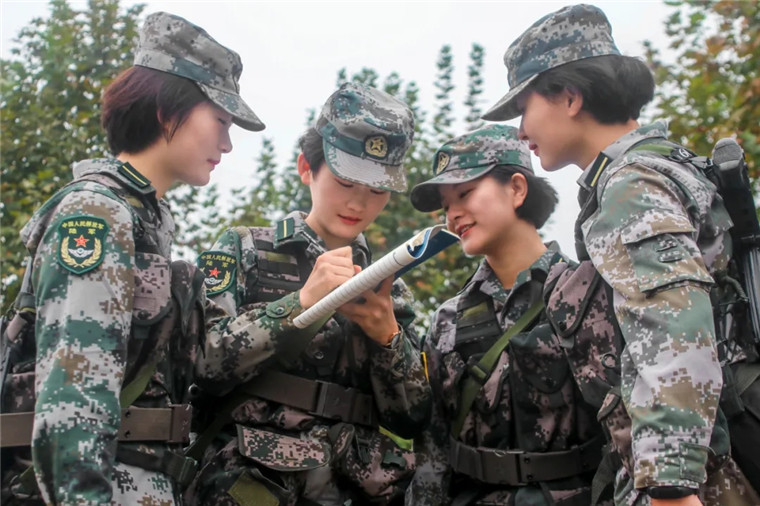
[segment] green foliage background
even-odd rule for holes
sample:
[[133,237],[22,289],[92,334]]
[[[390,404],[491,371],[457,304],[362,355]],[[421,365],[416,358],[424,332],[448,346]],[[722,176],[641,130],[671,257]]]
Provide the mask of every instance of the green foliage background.
[[[24,266],[25,251],[17,235],[36,208],[71,178],[69,166],[73,160],[107,155],[106,139],[99,125],[99,99],[105,85],[132,61],[132,48],[144,5],[121,9],[118,0],[90,0],[85,10],[73,10],[66,0],[51,0],[49,17],[34,20],[18,34],[11,59],[0,61],[0,159],[0,235],[1,285],[0,304],[6,308],[14,300]],[[645,54],[655,73],[659,89],[654,104],[657,116],[669,117],[671,130],[679,140],[699,153],[709,153],[716,139],[736,134],[746,153],[756,191],[760,168],[760,2],[736,0],[667,1],[673,12],[663,27],[671,43],[664,54],[645,41]],[[179,225],[177,246],[193,253],[209,247],[224,228],[238,224],[263,225],[293,209],[309,210],[308,192],[295,175],[295,148],[286,165],[278,165],[273,140],[264,136],[262,148],[249,184],[232,190],[230,212],[220,216],[220,194],[214,185],[201,189],[184,186],[168,193],[174,209],[187,217]],[[418,84],[394,73],[382,77],[372,69],[337,69],[336,84],[350,79],[376,86],[406,101],[416,114],[416,139],[406,158],[410,187],[426,177],[436,147],[457,133],[451,130],[457,119],[464,118],[465,130],[479,127],[484,48],[473,43],[467,62],[467,91],[461,104],[452,100],[454,63],[451,48],[445,44],[439,52],[435,77],[431,75],[436,92],[433,110],[422,110]],[[453,295],[472,272],[478,260],[465,258],[458,247],[454,247],[406,275],[405,279],[416,295],[421,315],[427,315],[442,301]],[[407,199],[397,195],[367,232],[377,256],[411,236],[413,232],[438,222],[441,216],[416,212]],[[304,129],[314,120],[314,110],[304,120]]]

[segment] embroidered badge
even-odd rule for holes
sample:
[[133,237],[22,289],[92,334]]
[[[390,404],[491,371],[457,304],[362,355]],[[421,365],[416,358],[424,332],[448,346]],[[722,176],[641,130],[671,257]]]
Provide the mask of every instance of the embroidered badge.
[[104,257],[104,240],[108,233],[109,227],[104,219],[92,216],[84,215],[64,219],[59,226],[58,260],[63,267],[75,274],[83,274],[96,268],[102,261]]
[[373,157],[378,158],[385,158],[387,154],[388,150],[388,146],[386,138],[383,136],[373,136],[366,139],[365,144],[365,150],[367,154]]
[[217,251],[205,251],[199,256],[198,263],[198,267],[202,269],[206,275],[205,280],[205,284],[208,295],[215,295],[224,292],[232,286],[236,267],[236,260],[233,256],[223,252]]
[[449,154],[442,152],[438,155],[436,170],[436,175],[440,174],[448,165],[450,160]]

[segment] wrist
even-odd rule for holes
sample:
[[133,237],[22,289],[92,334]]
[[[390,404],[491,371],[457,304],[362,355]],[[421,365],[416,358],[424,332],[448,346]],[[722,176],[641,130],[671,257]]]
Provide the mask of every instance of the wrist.
[[389,348],[397,337],[401,335],[402,331],[399,325],[397,325],[396,329],[381,341],[378,343],[383,346]]

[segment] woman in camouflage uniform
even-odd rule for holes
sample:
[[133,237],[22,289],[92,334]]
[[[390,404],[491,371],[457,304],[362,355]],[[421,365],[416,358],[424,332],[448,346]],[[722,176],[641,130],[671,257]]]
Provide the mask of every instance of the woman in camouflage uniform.
[[[591,407],[584,403],[575,386],[561,348],[543,312],[542,285],[551,266],[569,260],[552,245],[544,245],[538,232],[554,210],[558,197],[546,180],[534,176],[526,143],[519,141],[515,128],[493,124],[444,143],[434,156],[434,178],[415,186],[410,197],[417,210],[428,212],[443,208],[449,230],[460,235],[465,254],[484,256],[478,269],[459,293],[437,309],[424,346],[435,400],[433,420],[423,439],[417,474],[407,493],[407,505],[471,504],[589,505],[592,473],[600,459],[603,438]],[[507,331],[516,333],[501,347],[496,344]]]
[[[742,351],[717,340],[709,290],[726,270],[731,253],[730,218],[715,187],[691,160],[690,152],[667,140],[666,122],[639,125],[640,109],[653,98],[654,82],[650,71],[641,60],[621,55],[614,43],[609,22],[602,11],[586,4],[563,8],[540,19],[511,44],[504,59],[509,72],[510,92],[483,117],[490,120],[505,120],[521,116],[520,134],[550,172],[573,163],[584,170],[579,180],[582,211],[576,223],[576,243],[579,260],[586,260],[572,275],[563,275],[548,301],[549,317],[567,341],[566,351],[582,392],[600,408],[599,415],[612,437],[609,467],[615,472],[615,502],[622,505],[760,504],[730,456],[726,420],[719,403],[723,381],[721,364],[743,359]],[[585,315],[577,304],[594,291],[583,273],[595,270],[602,276],[597,294],[610,290],[600,301],[612,311]],[[595,326],[614,323],[614,332],[598,331]]]
[[[28,334],[29,343],[4,343],[11,351],[11,368],[2,401],[14,412],[34,410],[31,452],[34,472],[19,473],[29,464],[22,455],[9,467],[4,466],[3,504],[14,496],[25,504],[37,503],[34,476],[46,504],[173,504],[181,498],[177,483],[188,476],[180,471],[185,460],[169,450],[178,450],[185,434],[157,437],[156,432],[173,429],[165,414],[187,416],[184,410],[169,405],[182,402],[183,394],[170,381],[177,360],[191,358],[170,356],[171,318],[175,318],[170,291],[174,283],[170,255],[175,223],[163,195],[177,182],[200,186],[208,183],[211,171],[232,148],[228,131],[233,122],[251,131],[265,127],[239,96],[237,83],[242,67],[239,56],[184,19],[164,12],[148,16],[142,28],[133,66],[119,75],[104,93],[102,121],[113,157],[80,161],[74,168],[75,181],[60,191],[37,212],[21,232],[30,254],[29,281],[22,288],[27,305],[36,311],[36,335]],[[141,434],[158,442],[139,444]],[[139,422],[145,413],[156,415]],[[8,486],[14,476],[13,493]]]
[[205,270],[208,296],[238,318],[217,323],[207,336],[207,348],[216,350],[199,357],[198,384],[208,393],[227,396],[213,404],[224,407],[212,424],[230,415],[234,423],[227,423],[206,452],[205,464],[188,498],[197,504],[322,504],[329,505],[387,503],[400,496],[414,469],[413,454],[397,446],[392,439],[380,432],[379,425],[406,439],[415,436],[429,417],[430,393],[420,359],[410,293],[402,281],[389,279],[357,301],[342,306],[337,313],[300,330],[292,320],[370,262],[370,253],[363,233],[388,203],[391,192],[400,192],[407,188],[402,162],[413,136],[413,117],[408,105],[374,88],[347,82],[328,99],[315,125],[300,140],[302,152],[297,159],[299,178],[311,190],[312,208],[308,213],[292,212],[271,227],[239,227],[225,232],[210,251],[200,254],[199,265]]

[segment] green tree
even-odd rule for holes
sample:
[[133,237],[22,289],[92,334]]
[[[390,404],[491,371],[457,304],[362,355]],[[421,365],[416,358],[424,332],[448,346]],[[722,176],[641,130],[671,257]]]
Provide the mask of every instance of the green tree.
[[102,91],[121,69],[128,67],[133,58],[132,45],[137,34],[138,18],[145,6],[136,5],[122,12],[117,0],[90,0],[86,9],[79,11],[73,10],[66,0],[51,0],[49,18],[36,18],[18,34],[10,59],[0,61],[0,122],[3,132],[0,142],[3,163],[0,169],[0,191],[3,197],[0,207],[0,238],[2,250],[2,305],[8,305],[15,296],[24,267],[25,249],[17,234],[36,208],[72,177],[69,165],[78,160],[106,155],[108,150],[105,135],[99,125],[100,112],[99,101]]
[[741,0],[669,0],[665,2],[673,9],[664,25],[665,31],[670,40],[666,61],[661,52],[654,48],[651,42],[645,42],[648,60],[653,67],[658,88],[654,104],[658,113],[671,119],[670,128],[674,138],[699,153],[708,154],[718,139],[735,135],[746,153],[751,176],[755,184],[756,192],[760,168],[760,2]]
[[467,96],[464,104],[467,108],[467,115],[465,119],[467,131],[472,131],[484,125],[484,121],[480,117],[482,113],[480,106],[480,96],[483,91],[483,81],[482,74],[485,51],[483,47],[477,43],[473,43],[471,51],[469,55],[470,59],[470,64],[468,67],[468,85]]

